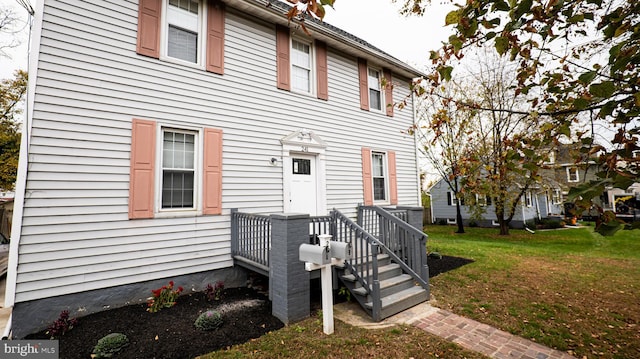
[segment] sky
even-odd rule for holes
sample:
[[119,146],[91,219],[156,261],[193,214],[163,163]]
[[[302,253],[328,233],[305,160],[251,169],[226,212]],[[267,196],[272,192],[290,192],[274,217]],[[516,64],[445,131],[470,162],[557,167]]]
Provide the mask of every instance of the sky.
[[[442,5],[435,0],[423,17],[412,16],[408,17],[398,14],[402,4],[402,0],[395,3],[390,0],[336,0],[334,9],[329,8],[325,16],[325,21],[363,39],[393,56],[419,69],[423,70],[428,61],[429,51],[439,48],[441,44],[451,33],[452,29],[443,27],[446,13],[452,9],[452,5]],[[20,35],[23,41],[21,46],[10,51],[11,59],[0,57],[0,78],[11,78],[14,70],[18,68],[26,69],[28,60],[28,25]],[[0,7],[11,6],[26,24],[27,18],[27,12],[17,4],[16,0],[0,0]],[[6,42],[6,34],[0,34],[0,42]],[[36,0],[30,0],[31,4],[35,5]]]

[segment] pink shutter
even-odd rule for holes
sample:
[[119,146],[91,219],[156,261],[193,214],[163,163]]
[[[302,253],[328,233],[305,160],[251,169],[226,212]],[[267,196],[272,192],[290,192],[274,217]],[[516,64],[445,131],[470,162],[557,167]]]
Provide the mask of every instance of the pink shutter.
[[162,0],[139,0],[138,19],[137,44],[136,50],[138,54],[148,56],[155,58],[159,58],[160,46],[161,16]]
[[317,76],[317,98],[324,100],[328,100],[329,95],[328,92],[328,75],[327,52],[327,47],[325,43],[320,41],[315,41],[316,54]]
[[386,81],[385,92],[385,99],[386,115],[392,117],[393,117],[394,113],[393,104],[393,93],[392,78],[391,71],[387,69],[383,69],[383,75]]
[[276,28],[276,41],[277,63],[277,88],[289,91],[290,89],[290,52],[289,29],[286,27],[277,25]]
[[364,201],[364,205],[373,205],[373,190],[372,175],[371,150],[368,148],[362,148],[362,167],[363,181]]
[[367,64],[366,60],[358,58],[358,63],[359,86],[360,96],[360,106],[362,110],[369,110],[369,99],[368,76],[368,71]]
[[224,74],[224,44],[225,22],[225,13],[224,4],[219,1],[210,1],[208,4],[207,31],[207,61],[206,70],[218,74]]
[[387,154],[388,166],[389,180],[390,204],[394,205],[398,205],[397,186],[396,155],[394,151],[388,151]]
[[204,133],[204,160],[203,183],[203,214],[208,215],[212,215],[221,214],[222,210],[222,137],[223,133],[222,130],[209,128],[205,128]]
[[155,151],[156,145],[155,141],[156,131],[155,122],[146,120],[133,119],[132,126],[130,169],[129,204],[129,219],[148,218],[153,218],[154,178]]

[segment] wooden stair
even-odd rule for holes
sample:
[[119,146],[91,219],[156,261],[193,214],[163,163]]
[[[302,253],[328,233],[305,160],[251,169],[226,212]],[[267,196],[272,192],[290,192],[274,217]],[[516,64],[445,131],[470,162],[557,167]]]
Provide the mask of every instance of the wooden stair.
[[[353,274],[349,273],[344,273],[339,277],[345,285],[351,292],[353,296],[368,313],[377,321],[389,317],[428,300],[428,292],[414,281],[410,275],[404,273],[399,265],[391,261],[389,256],[385,254],[380,254],[377,256],[378,268],[378,277],[380,285],[380,292],[381,310],[379,318],[375,318],[373,311],[374,303],[373,304],[374,296],[369,293],[374,290],[371,287],[369,291],[358,282]],[[367,265],[372,266],[372,261],[361,264],[365,269]]]

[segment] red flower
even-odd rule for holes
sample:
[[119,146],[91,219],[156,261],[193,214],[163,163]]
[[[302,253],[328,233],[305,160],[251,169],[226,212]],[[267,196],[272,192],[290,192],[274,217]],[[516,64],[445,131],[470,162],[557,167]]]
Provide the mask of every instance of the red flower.
[[182,286],[180,286],[179,285],[178,290],[179,293],[183,291],[184,290]]
[[162,289],[155,289],[157,290],[152,290],[152,292],[155,297],[159,297],[161,293]]
[[174,282],[172,281],[169,282],[170,287],[173,287],[174,286]]

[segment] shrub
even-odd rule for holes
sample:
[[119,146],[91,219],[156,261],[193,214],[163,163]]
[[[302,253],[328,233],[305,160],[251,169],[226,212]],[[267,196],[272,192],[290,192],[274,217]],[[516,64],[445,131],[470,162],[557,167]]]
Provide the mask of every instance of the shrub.
[[217,311],[213,310],[208,310],[201,314],[196,320],[194,324],[196,328],[200,330],[207,331],[214,330],[222,326],[223,322],[221,314]]
[[206,289],[205,290],[205,292],[206,296],[209,301],[216,301],[221,299],[223,290],[224,290],[224,282],[222,281],[217,281],[214,287],[210,284],[208,284]]
[[147,302],[148,306],[147,311],[153,313],[158,311],[164,308],[168,308],[174,306],[178,297],[183,290],[183,288],[179,286],[177,290],[173,289],[174,285],[174,281],[170,281],[168,286],[163,286],[160,288],[152,291],[153,297],[148,298]]
[[438,224],[441,225],[447,225],[447,220],[445,219],[440,219],[439,221],[438,219]]
[[69,310],[63,310],[60,314],[59,318],[47,328],[46,334],[50,335],[51,339],[55,339],[59,338],[72,329],[79,321],[75,318],[69,318]]
[[119,333],[112,333],[98,340],[97,345],[95,346],[91,356],[93,358],[109,358],[121,350],[129,344],[129,341],[126,335]]

